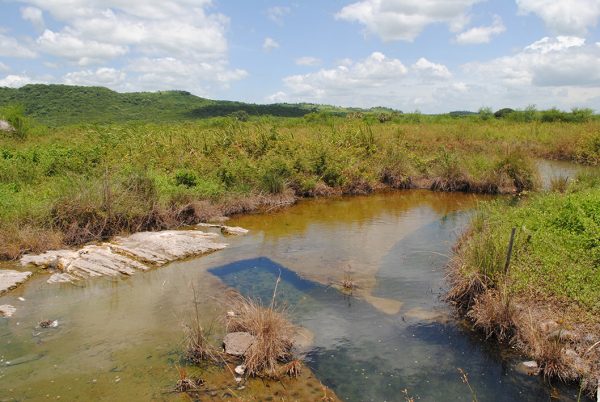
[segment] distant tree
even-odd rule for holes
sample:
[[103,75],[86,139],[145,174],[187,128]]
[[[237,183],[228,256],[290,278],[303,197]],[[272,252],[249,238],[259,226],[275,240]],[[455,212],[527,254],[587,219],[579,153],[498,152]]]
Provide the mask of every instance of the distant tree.
[[487,120],[491,119],[494,115],[491,108],[487,107],[483,107],[479,109],[478,113],[481,120]]
[[230,114],[230,118],[231,117],[238,121],[244,122],[248,121],[250,116],[249,113],[243,110],[239,110]]
[[495,118],[503,118],[510,114],[515,112],[515,110],[510,108],[502,108],[495,112],[494,115]]

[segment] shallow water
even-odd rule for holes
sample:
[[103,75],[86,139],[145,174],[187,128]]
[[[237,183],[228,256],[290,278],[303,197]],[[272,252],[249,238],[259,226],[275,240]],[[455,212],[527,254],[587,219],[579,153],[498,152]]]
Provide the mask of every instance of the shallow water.
[[[303,202],[289,209],[266,215],[253,215],[233,219],[230,223],[252,230],[248,236],[226,238],[232,247],[204,257],[177,263],[126,279],[90,281],[79,285],[46,285],[46,274],[39,274],[25,286],[0,298],[0,304],[12,304],[19,309],[11,319],[0,319],[0,396],[0,400],[114,400],[186,400],[164,392],[178,378],[174,366],[180,358],[183,322],[192,314],[192,283],[200,299],[199,308],[207,323],[225,309],[219,298],[228,285],[255,297],[270,297],[277,274],[283,273],[278,295],[289,306],[294,321],[314,333],[314,342],[305,359],[321,381],[332,388],[342,399],[350,401],[403,401],[402,389],[424,401],[472,400],[469,389],[460,379],[458,367],[468,373],[470,382],[480,401],[547,401],[552,396],[565,401],[576,400],[576,388],[554,389],[539,378],[520,375],[512,369],[519,356],[506,355],[450,317],[451,310],[438,299],[444,285],[444,268],[457,235],[467,222],[469,211],[485,197],[417,191],[405,191],[371,196]],[[356,297],[348,297],[329,285],[349,274],[361,285]],[[58,329],[36,330],[36,324],[43,319],[59,319]]]

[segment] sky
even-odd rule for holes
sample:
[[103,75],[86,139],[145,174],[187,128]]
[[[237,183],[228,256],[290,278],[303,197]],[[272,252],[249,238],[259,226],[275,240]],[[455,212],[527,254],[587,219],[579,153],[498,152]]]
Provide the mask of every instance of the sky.
[[540,108],[556,107],[566,110],[576,107],[590,107],[600,112],[600,0],[307,0],[290,2],[259,0],[0,0],[0,86],[18,87],[31,83],[52,83],[105,86],[120,92],[170,90],[185,90],[202,97],[261,103],[284,102],[306,102],[363,107],[386,106],[408,112],[436,113],[489,107],[495,110],[503,107],[524,108],[532,104]]

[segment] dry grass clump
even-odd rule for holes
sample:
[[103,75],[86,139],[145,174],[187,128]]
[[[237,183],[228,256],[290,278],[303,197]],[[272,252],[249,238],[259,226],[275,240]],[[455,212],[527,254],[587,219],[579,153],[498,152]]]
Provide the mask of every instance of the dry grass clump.
[[15,260],[25,253],[37,253],[52,249],[57,249],[63,247],[63,234],[56,230],[32,227],[32,226],[5,225],[0,230],[0,259]]
[[189,377],[185,368],[177,367],[179,378],[173,390],[175,392],[186,393],[199,391],[202,385],[204,385],[204,381],[202,379],[194,377]]
[[550,190],[554,192],[565,193],[567,190],[569,186],[569,178],[564,176],[560,176],[556,177],[553,177],[550,182]]
[[472,308],[468,311],[467,316],[473,321],[476,326],[484,331],[487,337],[495,336],[502,341],[508,341],[513,338],[515,325],[513,321],[514,309],[511,303],[510,296],[505,292],[494,289],[475,296],[474,302]]
[[214,327],[214,319],[206,329],[202,325],[198,308],[198,302],[195,287],[191,287],[193,291],[195,314],[190,324],[184,324],[185,344],[185,359],[194,364],[199,364],[204,361],[219,362],[223,360],[219,350],[211,344],[210,340]]
[[235,315],[228,317],[226,326],[227,332],[247,332],[254,336],[255,340],[246,352],[244,358],[247,374],[253,376],[261,376],[276,377],[280,371],[279,362],[290,362],[292,355],[293,337],[295,333],[295,328],[287,318],[285,309],[275,307],[273,302],[270,306],[264,306],[258,301],[243,296],[234,292],[230,297],[230,302]]

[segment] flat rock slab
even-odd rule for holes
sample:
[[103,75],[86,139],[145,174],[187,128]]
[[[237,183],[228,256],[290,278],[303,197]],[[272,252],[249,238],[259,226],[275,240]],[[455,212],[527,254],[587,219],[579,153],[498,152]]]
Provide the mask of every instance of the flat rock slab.
[[136,271],[144,271],[156,266],[160,266],[176,260],[199,255],[225,248],[227,244],[214,241],[219,235],[212,233],[206,233],[198,230],[184,231],[140,232],[129,236],[115,238],[112,242],[99,245],[88,245],[79,250],[55,250],[37,255],[24,255],[20,261],[22,265],[30,264],[44,268],[51,268],[57,271],[48,279],[48,283],[57,283],[72,282],[79,279],[92,277],[133,275]]
[[12,270],[0,270],[0,294],[1,294],[16,287],[20,284],[24,282],[31,276],[32,272],[24,272]]
[[237,356],[243,356],[254,341],[255,337],[249,333],[245,332],[233,332],[226,335],[223,341],[224,348],[226,353],[230,355]]
[[10,317],[16,312],[16,308],[11,305],[0,305],[0,317]]
[[224,235],[235,235],[233,236],[243,235],[247,234],[249,232],[246,228],[228,226],[220,224],[208,223],[200,223],[196,225],[199,227],[204,227],[219,228]]

